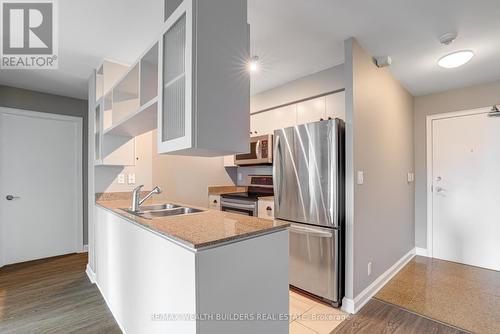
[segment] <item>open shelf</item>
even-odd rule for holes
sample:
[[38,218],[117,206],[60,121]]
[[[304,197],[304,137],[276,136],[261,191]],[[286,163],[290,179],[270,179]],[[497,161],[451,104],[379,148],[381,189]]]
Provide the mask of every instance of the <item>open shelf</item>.
[[110,91],[104,96],[103,101],[103,113],[102,120],[103,124],[102,125],[103,131],[104,131],[112,126],[113,116],[113,106],[112,95],[112,91]]
[[140,59],[140,99],[141,105],[144,105],[150,101],[158,95],[158,58],[159,54],[158,43],[157,43]]
[[157,110],[158,104],[157,97],[154,98],[141,107],[135,112],[130,114],[125,118],[120,121],[120,123],[115,124],[104,132],[105,136],[111,135],[111,136],[134,137],[153,130],[157,128],[157,116],[158,112]]

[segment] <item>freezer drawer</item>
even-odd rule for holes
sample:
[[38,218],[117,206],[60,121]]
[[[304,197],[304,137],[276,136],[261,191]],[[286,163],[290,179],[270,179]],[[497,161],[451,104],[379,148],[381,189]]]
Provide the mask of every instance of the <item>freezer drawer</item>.
[[339,285],[339,247],[338,247],[340,231],[336,229],[316,227],[300,224],[292,224],[290,228],[290,260],[289,269],[290,285],[294,286],[305,291],[328,300],[335,304],[339,303],[340,286]]

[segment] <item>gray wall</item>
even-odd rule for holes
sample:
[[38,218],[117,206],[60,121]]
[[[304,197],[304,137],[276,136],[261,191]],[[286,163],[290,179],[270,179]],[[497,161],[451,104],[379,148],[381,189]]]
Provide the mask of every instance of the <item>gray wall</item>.
[[42,112],[81,117],[83,118],[83,193],[83,213],[84,235],[84,243],[87,244],[88,226],[87,216],[88,212],[87,200],[88,183],[87,179],[88,173],[87,163],[88,149],[88,136],[87,101],[78,99],[55,95],[37,92],[23,89],[0,85],[0,106]]
[[415,98],[415,160],[416,180],[415,213],[416,247],[427,248],[427,194],[426,190],[427,186],[426,133],[426,117],[429,115],[465,110],[491,106],[494,104],[500,104],[500,81],[488,83],[420,97]]
[[[413,140],[413,114],[414,100],[407,90],[393,77],[388,69],[380,69],[375,66],[370,55],[366,53],[356,40],[352,39],[346,42],[346,76],[351,78],[345,80],[351,84],[346,87],[347,142],[348,164],[348,234],[353,233],[350,237],[350,257],[346,261],[353,261],[348,267],[348,274],[352,280],[352,291],[346,291],[347,298],[354,298],[410,251],[414,248],[414,185],[407,182],[407,173],[412,172],[414,167]],[[364,171],[364,185],[358,185],[353,182],[357,171]],[[372,262],[372,272],[369,277],[367,270],[368,262]]]

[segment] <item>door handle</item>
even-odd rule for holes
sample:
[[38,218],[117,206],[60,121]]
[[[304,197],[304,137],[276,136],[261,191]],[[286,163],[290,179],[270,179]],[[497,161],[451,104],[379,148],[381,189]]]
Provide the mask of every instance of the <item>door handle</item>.
[[274,188],[274,192],[277,196],[277,200],[275,202],[275,212],[279,212],[279,208],[281,203],[282,193],[282,166],[281,162],[282,156],[280,141],[280,136],[276,135],[274,139],[273,160],[273,168]]
[[11,201],[15,199],[19,199],[20,198],[19,196],[8,195],[6,196],[6,200],[7,200]]
[[446,190],[443,188],[438,186],[438,187],[435,188],[436,192],[439,193],[443,192]]

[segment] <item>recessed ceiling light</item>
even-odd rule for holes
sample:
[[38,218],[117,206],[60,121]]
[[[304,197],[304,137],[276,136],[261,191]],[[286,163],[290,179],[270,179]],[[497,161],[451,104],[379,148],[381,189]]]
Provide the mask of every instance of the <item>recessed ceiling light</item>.
[[248,64],[248,68],[250,72],[257,72],[259,69],[259,57],[257,56],[252,56]]
[[457,51],[447,55],[439,59],[438,64],[441,67],[449,69],[458,67],[463,65],[467,63],[471,60],[474,55],[473,51],[467,50],[460,50],[462,51]]

